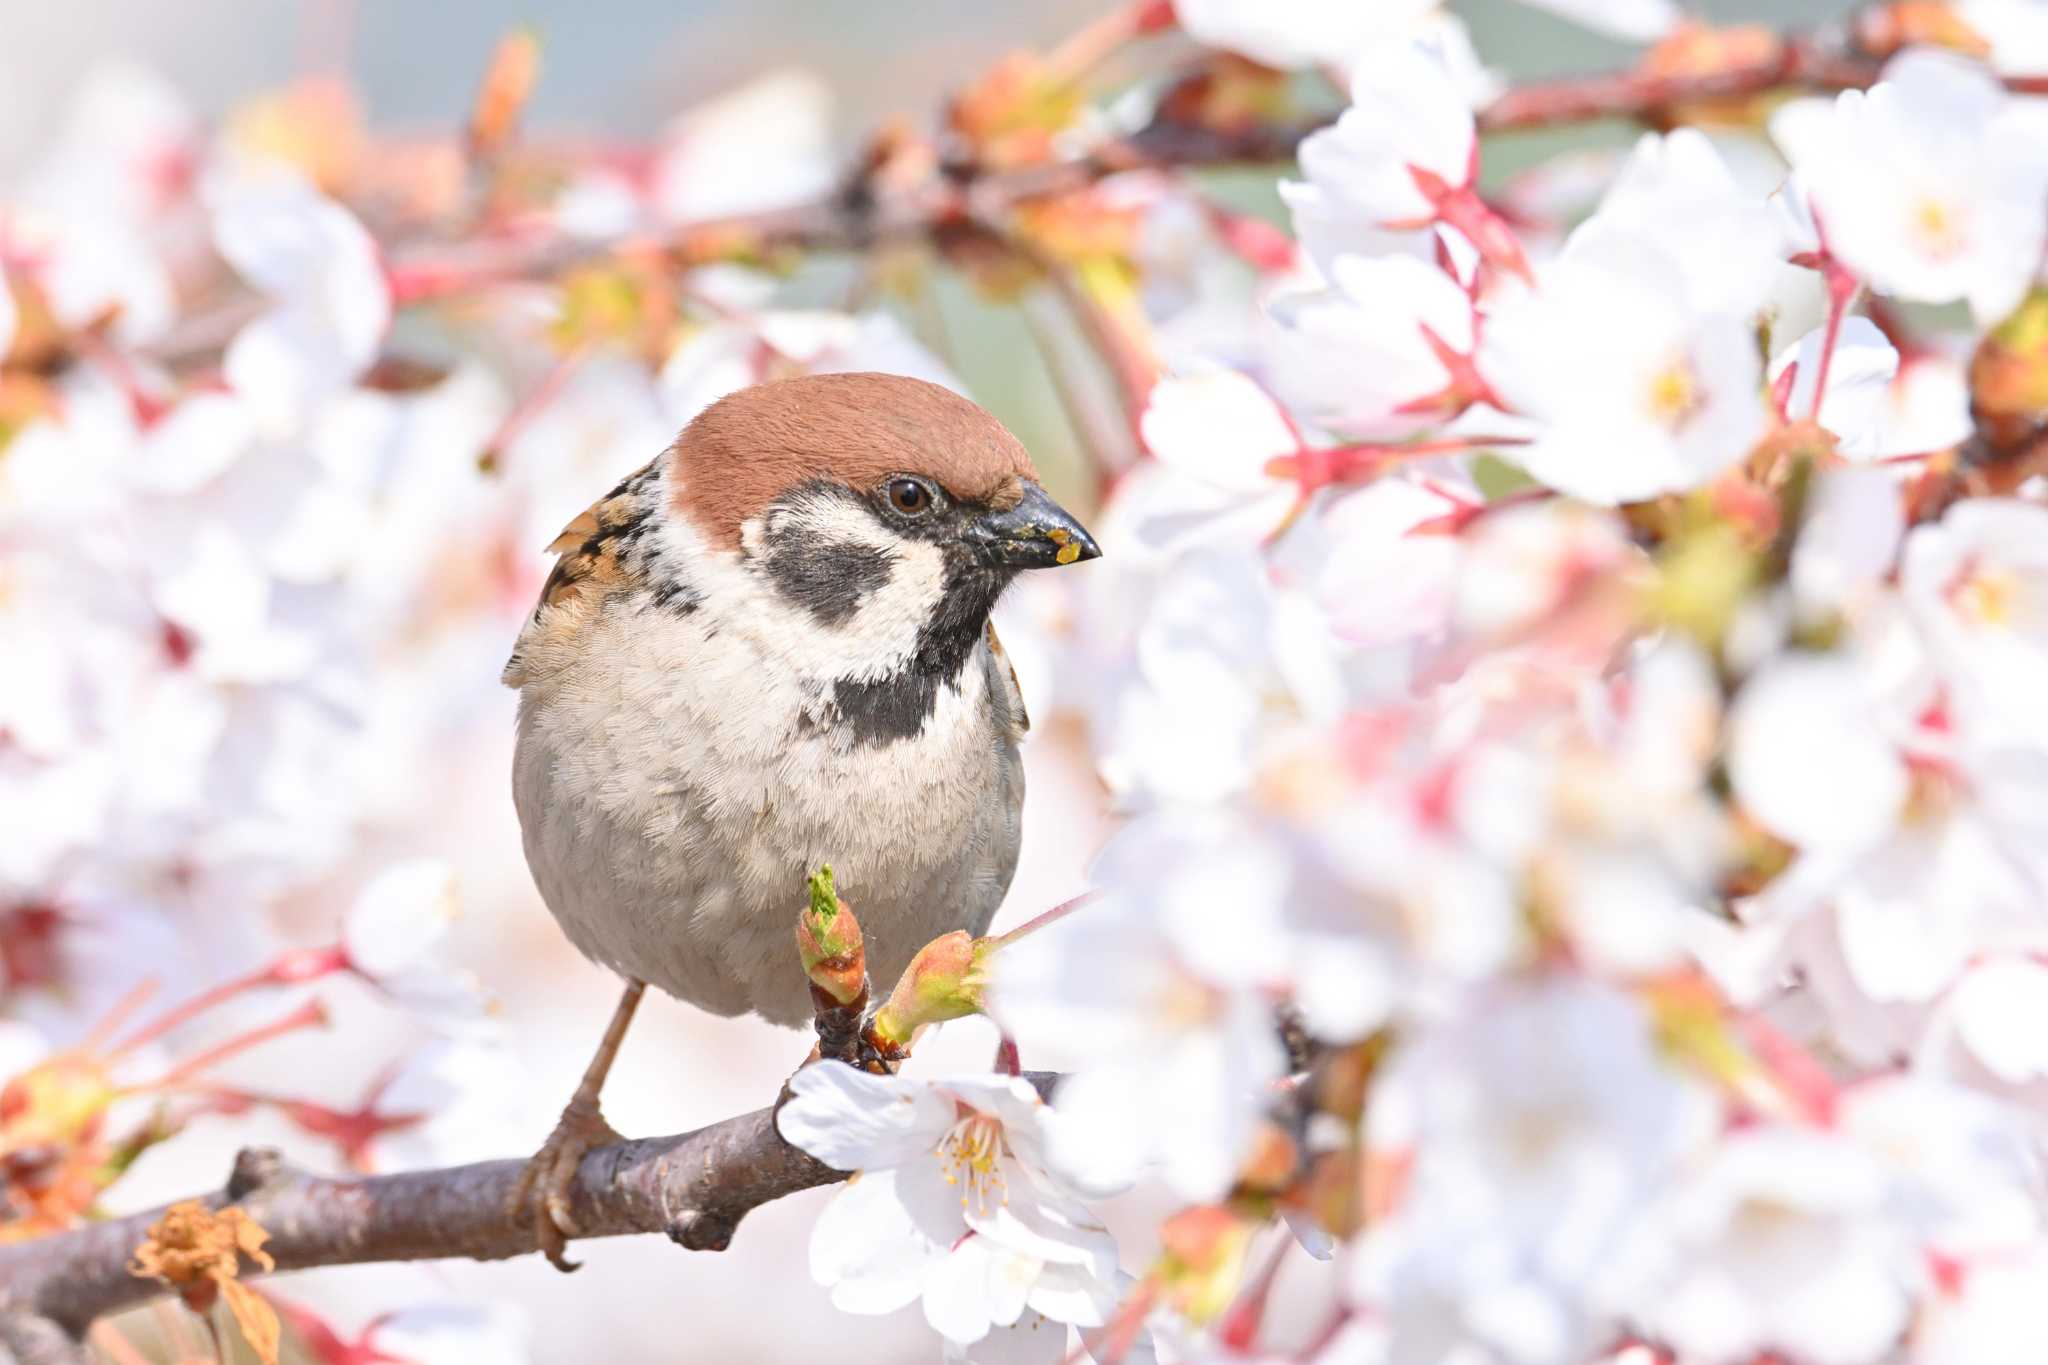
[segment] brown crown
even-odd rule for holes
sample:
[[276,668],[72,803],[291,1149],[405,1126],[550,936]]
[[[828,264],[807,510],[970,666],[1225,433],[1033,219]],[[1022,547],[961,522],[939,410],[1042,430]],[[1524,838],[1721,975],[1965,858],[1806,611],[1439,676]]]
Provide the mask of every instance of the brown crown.
[[865,493],[893,473],[912,473],[932,479],[955,498],[1007,506],[1021,496],[1020,481],[1038,478],[1027,451],[990,413],[947,389],[921,380],[878,372],[808,376],[769,382],[735,392],[712,404],[687,426],[671,448],[677,508],[719,546],[737,547],[742,525],[791,488],[812,479],[836,480]]

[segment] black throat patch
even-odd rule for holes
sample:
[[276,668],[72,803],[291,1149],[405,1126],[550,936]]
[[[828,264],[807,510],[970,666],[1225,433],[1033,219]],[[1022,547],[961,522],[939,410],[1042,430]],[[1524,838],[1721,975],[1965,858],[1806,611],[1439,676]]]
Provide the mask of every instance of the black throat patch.
[[963,669],[983,639],[989,612],[1013,573],[988,569],[949,552],[944,591],[930,620],[921,628],[914,654],[896,674],[873,680],[840,678],[832,686],[832,703],[858,744],[882,746],[917,737],[935,711],[941,687],[959,690]]
[[[843,676],[827,685],[810,722],[818,728],[842,729],[861,745],[886,745],[917,737],[935,712],[941,688],[960,688],[963,670],[983,640],[989,611],[1016,571],[984,565],[964,539],[965,530],[984,507],[944,500],[925,517],[897,517],[875,498],[820,481],[799,488],[792,501],[829,498],[861,506],[893,535],[936,546],[945,564],[941,590],[919,632],[911,655],[895,673],[881,679]],[[888,584],[900,561],[897,553],[863,540],[818,538],[814,524],[799,514],[769,523],[753,559],[781,597],[803,609],[822,626],[845,625],[871,596]]]

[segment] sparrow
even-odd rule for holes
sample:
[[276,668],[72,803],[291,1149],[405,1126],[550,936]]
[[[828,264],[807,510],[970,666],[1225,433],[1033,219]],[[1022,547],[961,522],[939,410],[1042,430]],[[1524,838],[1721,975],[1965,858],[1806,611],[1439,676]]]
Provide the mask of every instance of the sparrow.
[[807,875],[829,862],[845,901],[858,908],[872,978],[891,983],[925,942],[955,929],[984,934],[1017,866],[1024,781],[1018,746],[1029,725],[1020,690],[988,618],[1017,573],[1097,558],[1096,541],[1043,490],[1025,447],[985,410],[939,385],[897,376],[855,372],[780,380],[737,391],[706,408],[662,453],[570,523],[548,549],[559,556],[502,675],[520,694],[512,785],[527,861],[542,898],[574,946],[627,982],[609,1029],[554,1131],[527,1167],[516,1200],[552,1263],[568,1270],[569,1190],[582,1154],[616,1138],[597,1104],[605,1076],[647,984],[721,1016],[753,1013],[783,1026],[809,1020],[813,1003],[790,942]]

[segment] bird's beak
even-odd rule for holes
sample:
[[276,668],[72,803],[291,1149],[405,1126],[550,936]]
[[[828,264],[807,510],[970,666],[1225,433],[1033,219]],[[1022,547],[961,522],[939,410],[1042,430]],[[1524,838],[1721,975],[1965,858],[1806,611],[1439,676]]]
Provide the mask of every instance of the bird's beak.
[[1089,532],[1035,482],[1024,481],[1022,498],[1010,508],[989,512],[968,526],[967,537],[986,566],[1016,569],[1045,568],[1099,558],[1101,551]]

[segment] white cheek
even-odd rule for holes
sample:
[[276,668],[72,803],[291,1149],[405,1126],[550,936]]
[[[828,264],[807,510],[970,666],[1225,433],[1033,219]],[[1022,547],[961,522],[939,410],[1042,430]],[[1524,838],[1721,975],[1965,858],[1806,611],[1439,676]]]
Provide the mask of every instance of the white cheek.
[[922,626],[929,620],[944,590],[945,566],[941,551],[929,543],[899,539],[858,508],[833,500],[792,508],[778,508],[767,517],[750,519],[740,526],[740,542],[749,554],[763,554],[771,526],[825,542],[869,545],[892,558],[892,574],[843,621],[828,625],[779,595],[762,575],[748,568],[737,555],[697,549],[692,575],[704,579],[707,601],[718,604],[719,614],[803,677],[819,681],[876,679],[896,673],[914,652]]
[[896,561],[889,579],[881,588],[867,596],[846,623],[825,633],[841,637],[843,675],[868,680],[894,673],[911,656],[923,625],[930,620],[944,590],[945,562],[937,547],[921,542],[901,542],[895,547]]

